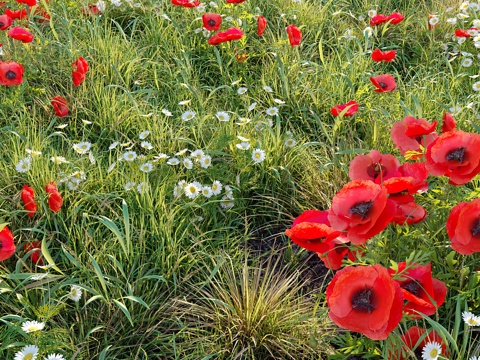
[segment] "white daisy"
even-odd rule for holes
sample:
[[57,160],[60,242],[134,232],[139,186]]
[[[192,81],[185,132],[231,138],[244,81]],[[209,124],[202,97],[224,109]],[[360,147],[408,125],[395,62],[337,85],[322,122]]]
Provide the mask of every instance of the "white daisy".
[[56,126],[56,128],[61,129],[63,129],[67,127],[69,125],[66,123],[64,124],[63,124]]
[[81,142],[79,143],[74,145],[73,148],[77,153],[82,154],[86,154],[90,149],[92,145],[91,143],[87,142]]
[[242,142],[238,144],[236,144],[236,147],[240,150],[249,150],[250,146],[250,143],[248,142]]
[[274,116],[278,114],[278,110],[279,111],[277,107],[271,107],[265,110],[266,114],[270,116]]
[[58,354],[49,354],[51,355],[47,355],[49,356],[43,360],[64,360],[66,359],[62,356],[64,355]]
[[136,185],[135,182],[129,181],[131,182],[127,182],[125,185],[125,190],[129,191],[133,189],[135,186]]
[[232,190],[231,186],[227,185],[225,187],[225,197],[229,199],[232,199],[233,201],[233,188]]
[[211,7],[216,8],[218,7],[217,3],[216,3],[213,1],[212,0],[209,4]]
[[141,147],[147,150],[149,150],[153,149],[153,147],[151,143],[146,141],[142,141],[141,143]]
[[467,57],[468,58],[464,58],[461,64],[464,67],[469,67],[473,64],[473,60],[471,58]]
[[447,17],[446,22],[451,25],[456,25],[457,21],[457,18],[453,17],[454,18],[448,18]]
[[150,133],[150,131],[146,130],[144,131],[143,131],[139,134],[139,138],[142,140],[144,140]]
[[178,104],[178,105],[183,106],[187,105],[192,101],[190,100],[182,100],[184,101],[180,101]]
[[148,184],[146,182],[142,182],[137,185],[137,192],[141,194],[148,190]]
[[140,170],[145,173],[148,173],[152,171],[153,169],[153,164],[149,162],[147,162],[145,163],[140,166]]
[[475,82],[472,86],[473,90],[476,91],[480,91],[480,80],[479,82]]
[[422,359],[427,360],[437,360],[439,355],[441,355],[441,351],[442,349],[440,344],[436,342],[428,342],[424,347],[422,351]]
[[109,150],[113,150],[115,148],[120,144],[118,143],[120,142],[116,141],[114,142],[109,146]]
[[212,185],[211,187],[213,195],[219,195],[221,193],[223,186],[221,182],[217,180],[215,180]]
[[211,156],[209,155],[204,155],[200,160],[200,166],[205,169],[210,167],[211,165]]
[[200,189],[195,183],[190,183],[186,185],[184,189],[184,192],[187,197],[191,199],[194,199],[199,195]]
[[70,290],[69,295],[70,299],[74,301],[75,302],[79,302],[82,296],[82,289],[78,286],[76,285],[72,285]]
[[256,163],[260,163],[264,161],[266,156],[264,150],[258,149],[258,148],[252,151],[252,160]]
[[202,189],[202,195],[207,198],[211,198],[209,197],[213,196],[213,191],[211,187],[209,186],[203,186]]
[[219,111],[221,112],[217,112],[216,115],[217,119],[222,122],[226,122],[229,121],[230,117],[230,116],[227,112],[223,111]]
[[167,164],[170,165],[175,166],[173,165],[178,165],[180,163],[179,159],[178,159],[174,157],[167,159]]
[[196,117],[196,113],[194,111],[190,110],[189,110],[185,112],[184,112],[181,117],[183,121],[189,121]]
[[182,161],[183,164],[185,168],[189,170],[193,168],[193,163],[191,159],[187,158],[183,158]]
[[284,145],[287,147],[292,147],[296,145],[296,141],[294,139],[290,138],[289,138],[285,140]]
[[248,88],[246,87],[240,87],[237,91],[238,94],[241,95],[245,94],[248,90]]
[[458,106],[451,107],[450,106],[449,111],[452,116],[456,116],[457,115],[461,112],[462,108],[463,107],[456,105]]
[[282,105],[280,104],[285,104],[285,101],[278,99],[274,98],[273,101],[276,103]]
[[54,156],[50,158],[51,161],[58,165],[61,164],[65,163],[69,163],[70,162],[66,160],[65,157],[61,156]]
[[251,140],[240,135],[237,135],[237,139],[238,139],[244,142],[250,141]]
[[269,86],[263,86],[263,90],[269,93],[273,93],[273,89]]
[[72,191],[73,191],[77,190],[80,184],[79,182],[71,181],[70,180],[67,184],[68,189]]
[[197,5],[196,10],[200,13],[201,13],[205,12],[206,8],[205,5],[202,4],[198,6]]
[[370,27],[366,27],[363,31],[364,37],[368,38],[371,37],[373,33],[373,29]]
[[429,25],[433,27],[434,26],[436,26],[439,22],[439,18],[436,16],[432,16],[429,20]]
[[472,22],[472,27],[479,28],[480,26],[480,19],[474,19]]
[[165,115],[170,117],[174,115],[168,110],[164,108],[164,109],[161,110],[161,112]]
[[377,15],[377,11],[374,9],[372,9],[367,12],[367,13],[370,18],[371,18]]
[[95,5],[100,12],[104,12],[106,8],[106,4],[103,0],[99,0]]
[[39,349],[37,346],[33,345],[27,345],[20,351],[15,354],[14,360],[34,360],[37,358]]
[[194,159],[195,161],[199,162],[204,155],[205,155],[203,151],[204,150],[198,149],[192,152],[191,151],[190,157]]
[[249,113],[250,112],[255,109],[255,108],[257,104],[257,102],[254,102],[250,104],[248,108]]
[[135,160],[137,157],[137,155],[135,151],[128,151],[123,154],[123,159],[130,162]]
[[183,194],[184,194],[184,190],[183,186],[179,185],[177,185],[174,187],[173,194],[174,198],[177,198]]
[[220,202],[220,206],[224,209],[226,210],[231,209],[234,205],[234,199],[227,198],[225,195],[223,198],[222,196],[222,201]]
[[444,51],[448,51],[448,44],[442,43],[441,45],[440,43],[440,48]]
[[25,151],[32,157],[36,157],[41,155],[42,153],[43,152],[33,150],[26,148]]
[[474,356],[469,359],[470,360],[480,360],[480,357]]
[[248,124],[251,120],[251,119],[243,117],[239,118],[237,123],[235,124],[239,125],[243,125]]
[[167,159],[168,157],[168,155],[163,153],[161,153],[158,155],[153,157],[154,161],[157,162],[161,160]]
[[480,9],[480,5],[476,3],[470,3],[469,6],[470,9],[474,11],[478,11]]
[[22,330],[27,333],[43,330],[45,326],[45,323],[41,322],[33,321],[27,321],[23,323],[22,324]]
[[458,37],[457,39],[457,43],[461,45],[462,44],[466,41],[466,38],[464,37]]
[[465,311],[465,312],[462,313],[462,317],[465,322],[468,326],[480,326],[480,316],[477,316],[470,312]]
[[463,11],[468,9],[469,5],[469,1],[465,1],[459,6],[459,10]]
[[32,158],[28,157],[20,160],[16,165],[16,170],[21,173],[24,173],[29,171],[31,167],[31,159]]
[[117,163],[118,162],[114,162],[108,167],[107,172],[108,173],[110,173],[115,167]]

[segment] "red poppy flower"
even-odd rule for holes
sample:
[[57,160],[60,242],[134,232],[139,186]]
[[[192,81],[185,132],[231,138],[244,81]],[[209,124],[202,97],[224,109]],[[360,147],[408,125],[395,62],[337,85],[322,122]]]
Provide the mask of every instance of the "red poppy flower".
[[196,7],[200,5],[200,1],[196,0],[171,0],[171,3],[174,5],[180,6],[188,8]]
[[383,23],[387,22],[388,17],[382,14],[378,14],[374,16],[370,19],[370,26],[375,26],[380,24]]
[[30,6],[34,6],[38,3],[37,2],[36,0],[15,0],[18,2],[16,3],[24,4]]
[[396,208],[395,203],[387,198],[387,190],[383,187],[371,181],[366,180],[350,181],[334,196],[328,216],[332,228],[340,231],[347,230],[346,235],[349,241],[356,245],[362,245],[369,239],[384,230],[396,213]]
[[290,44],[292,48],[299,45],[301,41],[302,37],[301,31],[294,25],[289,25],[286,29],[287,34],[289,39]]
[[384,75],[379,75],[374,77],[370,77],[370,80],[372,83],[377,89],[373,90],[376,92],[388,92],[392,91],[396,89],[396,84],[395,80],[393,76],[388,74],[382,74]]
[[53,97],[51,103],[54,109],[55,113],[58,117],[64,117],[68,115],[68,111],[69,111],[66,99],[61,96],[56,95],[58,96]]
[[9,28],[12,24],[12,18],[6,15],[0,15],[0,30],[5,30]]
[[441,345],[442,351],[442,355],[449,356],[446,346],[441,337],[437,334],[435,330],[429,331],[427,335],[420,342],[419,340],[427,330],[423,328],[416,326],[411,327],[400,337],[403,343],[402,350],[401,348],[402,353],[398,355],[398,352],[391,353],[389,359],[396,360],[402,360],[411,359],[410,355],[413,353],[415,358],[422,359],[422,352],[427,343],[431,342],[435,342]]
[[421,318],[421,313],[427,316],[433,315],[438,308],[444,303],[447,291],[446,285],[441,281],[432,277],[431,264],[425,265],[418,265],[405,271],[406,265],[405,261],[398,263],[398,272],[389,269],[390,274],[401,273],[403,280],[395,280],[400,286],[406,302],[403,310],[415,318]]
[[379,265],[372,266],[347,267],[337,272],[326,289],[326,296],[330,319],[340,327],[352,331],[360,332],[367,337],[374,340],[384,340],[399,323],[402,317],[403,296],[398,284],[394,282],[386,269]]
[[34,216],[37,209],[37,207],[35,201],[35,197],[34,190],[30,187],[28,185],[24,185],[21,194],[21,198],[24,204],[24,209],[28,211],[27,215],[28,217],[32,217]]
[[41,242],[39,241],[35,241],[24,244],[24,251],[28,252],[34,249],[39,249],[37,250],[32,252],[29,256],[33,263],[37,265],[43,265],[44,263],[42,256],[41,250]]
[[226,0],[227,3],[238,3],[236,4],[241,3],[242,3],[246,0]]
[[53,182],[51,183],[46,185],[46,190],[49,195],[48,196],[48,204],[50,209],[54,212],[59,212],[63,204],[63,200],[60,193],[59,193],[55,183]]
[[342,115],[345,116],[351,116],[355,114],[358,110],[359,106],[354,99],[345,104],[339,104],[334,106],[331,110],[331,114],[334,116],[339,116],[340,114],[343,110],[347,109],[347,111]]
[[50,16],[48,12],[44,9],[39,7],[37,7],[35,11],[35,14],[39,23],[43,24],[49,22],[51,17]]
[[259,16],[257,20],[257,36],[262,36],[267,26],[267,21],[265,17],[261,16]]
[[373,150],[367,155],[358,155],[350,162],[349,169],[349,176],[351,180],[370,180],[378,184],[390,178],[400,176],[400,172],[398,170],[400,164],[397,158],[390,154],[381,154],[378,150]]
[[244,49],[239,50],[235,48],[234,51],[236,59],[239,64],[242,64],[246,62],[247,60],[247,55]]
[[6,9],[4,13],[4,14],[8,16],[13,20],[19,19],[20,20],[25,18],[26,20],[27,16],[27,12],[26,9],[21,9],[13,11],[9,9]]
[[455,36],[457,37],[461,37],[470,38],[471,36],[471,34],[466,30],[462,29],[459,29],[455,30]]
[[5,62],[0,62],[0,85],[11,86],[18,85],[23,82],[23,77],[24,69],[22,65],[13,61],[9,60]]
[[222,18],[221,15],[213,13],[207,13],[202,15],[203,27],[208,30],[211,31],[215,31],[219,30],[222,22]]
[[443,120],[442,129],[442,133],[443,133],[455,130],[456,128],[456,123],[453,117],[450,113],[446,112],[445,113],[442,119]]
[[221,43],[230,41],[234,40],[238,40],[242,38],[244,34],[242,30],[241,30],[237,28],[233,27],[223,32],[219,32],[217,33],[208,40],[209,45],[217,45]]
[[351,243],[349,242],[345,243],[341,241],[341,237],[329,242],[330,247],[328,251],[323,253],[317,253],[317,254],[323,262],[326,267],[333,270],[337,270],[341,268],[343,263],[343,259],[347,258],[351,261],[354,261],[363,256],[364,256],[363,250],[359,248],[352,249]]
[[12,38],[23,42],[24,43],[29,43],[33,41],[34,36],[27,30],[21,27],[13,27],[7,32],[8,36]]
[[480,199],[476,199],[471,202],[462,202],[453,207],[446,222],[446,227],[447,233],[451,241],[452,248],[459,253],[465,255],[469,255],[480,251]]
[[388,21],[392,24],[397,24],[404,20],[404,16],[400,13],[396,12],[392,12],[387,18],[387,22]]
[[427,169],[431,175],[440,176],[444,175],[450,178],[449,183],[453,185],[462,185],[473,179],[480,171],[480,138],[479,134],[468,133],[461,131],[452,131],[441,134],[427,149],[426,156],[426,165]]
[[13,235],[6,225],[4,226],[2,230],[0,232],[0,261],[3,261],[11,257],[15,252],[16,248],[14,243],[14,239]]
[[405,202],[404,198],[408,199],[409,202],[414,200],[410,200],[409,196],[413,195],[419,192],[426,185],[423,180],[412,177],[394,177],[389,179],[385,180],[383,184],[387,190],[390,199],[398,201],[403,201]]
[[76,61],[71,64],[76,68],[72,71],[72,78],[75,86],[79,86],[85,79],[86,78],[86,74],[89,68],[89,66],[87,62],[83,57],[79,57]]
[[5,6],[6,4],[6,2],[0,1],[0,8]]
[[421,118],[417,118],[410,116],[406,116],[403,121],[394,123],[391,129],[392,140],[396,146],[404,156],[409,151],[418,153],[409,157],[412,159],[419,159],[422,155],[420,145],[425,148],[430,144],[438,137],[435,132],[435,128],[437,124],[437,120],[430,124],[426,119]]
[[426,180],[428,177],[428,170],[426,169],[426,165],[424,162],[408,163],[407,162],[405,163],[399,167],[399,172],[402,174],[400,175],[406,177],[410,176],[420,180]]
[[396,56],[396,50],[384,51],[386,52],[379,50],[381,49],[375,49],[372,53],[371,57],[373,61],[379,62],[386,61],[384,62],[389,62],[393,61]]
[[401,225],[407,224],[409,225],[418,223],[424,220],[427,214],[425,209],[420,205],[414,202],[401,202],[391,199],[396,203],[397,207],[397,211],[395,215],[391,221],[392,224]]

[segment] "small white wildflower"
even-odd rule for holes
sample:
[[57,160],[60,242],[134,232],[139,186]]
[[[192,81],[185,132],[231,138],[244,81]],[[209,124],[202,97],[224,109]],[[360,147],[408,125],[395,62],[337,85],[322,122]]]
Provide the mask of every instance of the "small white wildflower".
[[213,191],[211,187],[209,186],[203,186],[202,189],[202,195],[207,198],[209,198],[213,196]]
[[179,159],[178,159],[174,157],[167,159],[167,164],[170,165],[174,166],[179,164],[180,163]]
[[439,22],[439,18],[437,16],[434,16],[430,17],[429,21],[429,25],[433,27],[434,26],[436,26]]
[[444,51],[448,51],[448,44],[442,43],[441,45],[440,43],[440,48]]
[[70,162],[66,160],[65,157],[61,156],[54,156],[50,158],[51,161],[58,165],[61,164],[65,163],[69,163]]
[[79,182],[73,181],[68,181],[67,186],[69,190],[73,191],[77,190],[80,184]]
[[131,182],[127,182],[125,185],[125,190],[128,191],[132,190],[136,185],[135,182],[129,181]]
[[464,13],[458,13],[457,16],[458,19],[463,19],[461,20],[466,19],[470,16]]
[[457,106],[451,107],[450,106],[449,111],[452,116],[455,116],[459,114],[462,109],[462,107],[457,105]]
[[97,8],[100,12],[104,12],[106,8],[106,3],[102,0],[100,0],[95,4]]
[[33,150],[26,148],[25,150],[27,153],[28,154],[32,157],[36,157],[41,155],[42,153],[43,152]]
[[205,169],[210,167],[211,165],[211,156],[209,155],[204,155],[200,160],[200,166]]
[[473,90],[476,91],[480,91],[480,80],[479,82],[475,82],[472,86]]
[[151,131],[146,130],[144,131],[142,131],[139,135],[139,137],[142,141],[143,140],[147,137],[149,136],[150,132]]
[[181,150],[176,153],[175,156],[183,156],[188,152],[188,148],[185,148]]
[[201,13],[205,12],[206,8],[205,5],[201,4],[198,6],[196,6],[196,10],[200,13]]
[[90,142],[81,142],[79,143],[74,145],[73,148],[77,153],[82,154],[86,154],[90,149],[92,145]]
[[36,360],[36,359],[38,355],[39,349],[37,346],[33,345],[27,345],[20,351],[15,354],[14,360]]
[[216,115],[217,119],[222,122],[226,122],[230,120],[230,116],[227,112],[223,111],[219,111],[221,112],[217,112]]
[[168,110],[164,108],[164,109],[161,110],[161,112],[165,115],[170,117],[174,115]]
[[137,185],[137,192],[141,194],[142,194],[146,191],[148,190],[148,184],[146,182],[142,182]]
[[238,125],[243,125],[248,124],[251,120],[251,119],[243,117],[242,117],[237,120],[239,121],[235,123]]
[[210,31],[205,28],[203,28],[202,31],[202,35],[206,38],[210,38],[211,34],[211,31]]
[[137,153],[134,151],[128,151],[123,154],[123,159],[130,162],[135,160],[137,157]]
[[31,167],[31,159],[32,158],[28,157],[20,160],[19,161],[16,165],[16,170],[21,173],[24,173],[29,171]]
[[223,186],[221,182],[217,180],[215,180],[212,185],[211,187],[213,195],[219,195],[221,193]]
[[209,3],[209,7],[210,6],[214,8],[217,8],[218,6],[216,2],[212,1]]
[[428,342],[424,347],[422,351],[422,358],[425,360],[437,360],[439,355],[441,355],[441,351],[442,349],[441,345],[437,342]]
[[223,198],[222,196],[222,201],[220,202],[220,206],[224,209],[226,210],[231,209],[234,205],[234,199],[227,198],[225,195]]
[[280,104],[285,104],[285,101],[275,98],[272,100],[276,103],[282,105]]
[[467,10],[469,6],[469,1],[464,1],[464,3],[463,1],[459,7],[459,10],[462,11]]
[[285,140],[284,144],[285,146],[290,148],[295,146],[296,145],[296,141],[292,138],[289,138]]
[[464,37],[457,37],[457,42],[459,45],[463,44],[466,40],[466,38]]
[[23,323],[21,327],[24,332],[28,333],[32,332],[39,331],[43,330],[45,326],[45,323],[41,322],[33,321],[27,321]]
[[470,312],[466,311],[462,313],[462,317],[465,323],[469,326],[480,326],[480,316],[477,316]]
[[111,4],[118,7],[122,5],[121,0],[110,0]]
[[240,144],[236,144],[236,147],[241,150],[249,150],[250,148],[250,143],[248,142],[241,142]]
[[62,124],[55,127],[55,128],[59,129],[63,129],[67,127],[69,125],[66,123],[64,124]]
[[154,161],[157,162],[161,160],[167,159],[168,157],[168,155],[163,153],[161,153],[158,155],[153,157]]
[[264,161],[266,157],[265,152],[264,150],[258,148],[252,151],[252,160],[256,163],[260,163]]
[[269,86],[263,86],[264,91],[268,92],[269,93],[273,93],[273,89]]
[[249,105],[248,110],[249,112],[255,109],[255,108],[257,104],[257,102],[253,102],[253,103]]
[[367,12],[367,13],[370,18],[372,18],[377,15],[377,11],[374,9],[372,9]]
[[369,38],[371,37],[373,33],[373,29],[370,27],[366,27],[363,31],[364,37]]
[[48,355],[48,357],[43,360],[65,360],[65,358],[60,354],[54,354],[56,353]]
[[74,301],[75,302],[79,302],[82,296],[82,289],[78,286],[76,285],[72,285],[70,290],[69,295],[70,299]]
[[279,109],[276,107],[271,107],[265,110],[266,114],[270,116],[274,116],[278,114]]
[[145,173],[148,173],[152,171],[153,169],[153,164],[149,162],[147,162],[145,163],[140,166],[140,170]]
[[469,67],[473,64],[473,60],[472,59],[467,57],[468,58],[464,58],[461,64],[464,67]]
[[204,154],[203,150],[199,149],[195,150],[196,151],[191,152],[190,157],[194,159],[195,159],[195,161],[199,162],[204,155]]
[[457,21],[457,18],[455,17],[451,18],[447,18],[446,20],[446,24],[447,23],[451,25],[456,25]]
[[476,3],[470,3],[469,6],[470,9],[476,12],[477,11],[480,9],[480,5]]
[[182,100],[184,101],[180,101],[178,104],[178,105],[183,106],[187,105],[192,101],[190,100]]
[[245,94],[248,90],[248,88],[246,87],[240,87],[237,91],[238,94],[241,95]]
[[190,183],[186,185],[184,189],[184,192],[187,197],[191,199],[194,199],[199,195],[200,189],[197,185],[198,184]]
[[190,110],[189,110],[184,113],[183,112],[182,117],[181,115],[182,120],[186,121],[193,120],[191,119],[195,118],[196,114],[194,111]]
[[142,141],[140,145],[141,145],[141,147],[147,150],[149,150],[153,149],[153,147],[151,143],[146,141]]
[[183,161],[182,162],[185,168],[190,170],[191,169],[193,168],[193,164],[192,160],[188,159],[190,158],[185,158],[181,160]]
[[112,150],[118,146],[119,142],[117,141],[113,142],[109,147],[109,150]]

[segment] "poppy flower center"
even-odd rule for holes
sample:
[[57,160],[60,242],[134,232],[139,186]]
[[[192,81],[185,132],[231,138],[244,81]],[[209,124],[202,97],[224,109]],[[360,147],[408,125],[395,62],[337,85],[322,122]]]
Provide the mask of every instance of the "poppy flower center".
[[379,163],[375,163],[373,164],[368,166],[367,169],[367,174],[375,179],[381,174],[384,176],[387,174],[387,170],[385,166]]
[[366,218],[367,216],[368,211],[370,210],[374,203],[373,201],[362,201],[358,203],[357,203],[350,208],[349,211],[350,212],[354,214],[362,216],[362,220]]
[[0,250],[3,246],[3,244],[0,240]]
[[414,295],[418,297],[422,288],[418,282],[411,280],[413,281],[409,281],[401,285],[401,289],[402,288]]
[[452,150],[448,152],[446,156],[446,160],[450,161],[454,160],[459,162],[461,165],[464,159],[466,147],[461,147]]
[[473,222],[470,230],[472,234],[473,237],[480,237],[480,217]]
[[382,89],[387,87],[387,84],[383,82],[378,82],[378,84]]
[[4,23],[0,21],[0,27],[3,27],[5,24]]
[[209,19],[211,20],[208,20],[208,25],[211,26],[215,26],[216,24],[216,23],[213,19]]
[[371,287],[370,289],[366,289],[360,290],[354,293],[353,297],[351,299],[352,308],[359,312],[363,312],[362,313],[366,312],[371,313],[374,309],[375,311],[375,306],[372,304],[373,300],[373,295]]
[[15,79],[16,77],[16,75],[14,71],[10,70],[9,69],[6,73],[6,78],[12,80],[10,79]]

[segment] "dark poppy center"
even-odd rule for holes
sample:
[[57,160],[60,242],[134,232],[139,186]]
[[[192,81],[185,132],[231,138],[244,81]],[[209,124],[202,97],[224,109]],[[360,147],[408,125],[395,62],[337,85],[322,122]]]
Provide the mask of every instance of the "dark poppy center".
[[0,240],[0,250],[3,246],[3,244]]
[[371,313],[374,309],[375,311],[375,306],[372,304],[374,295],[371,288],[370,289],[366,289],[360,290],[354,293],[353,297],[351,299],[352,308],[359,312],[365,313],[366,312]]
[[10,70],[9,69],[6,73],[6,75],[5,75],[7,79],[12,80],[10,79],[15,79],[16,77],[16,75],[14,71]]
[[213,19],[209,19],[208,21],[208,25],[211,26],[215,26],[216,24],[216,23]]
[[473,222],[471,227],[470,230],[473,237],[480,237],[480,217]]
[[362,220],[366,218],[367,216],[368,211],[370,210],[374,203],[373,201],[362,201],[358,203],[357,203],[350,208],[349,211],[354,214],[360,215],[362,218]]
[[387,84],[383,82],[378,82],[379,85],[382,89],[387,87]]
[[367,174],[375,179],[382,174],[382,176],[385,176],[387,174],[387,170],[385,166],[379,163],[375,163],[370,165],[367,167]]
[[0,27],[3,27],[5,24],[4,23],[0,21]]
[[466,147],[461,147],[452,150],[448,152],[446,156],[446,160],[450,161],[454,160],[460,162],[458,163],[462,164],[464,159]]
[[423,359],[422,355],[423,349],[421,347],[417,347],[417,348],[414,352],[415,356],[417,360],[421,360]]
[[409,281],[401,285],[401,289],[402,288],[406,290],[415,296],[419,297],[422,288],[421,287],[419,283],[413,280],[411,281]]

